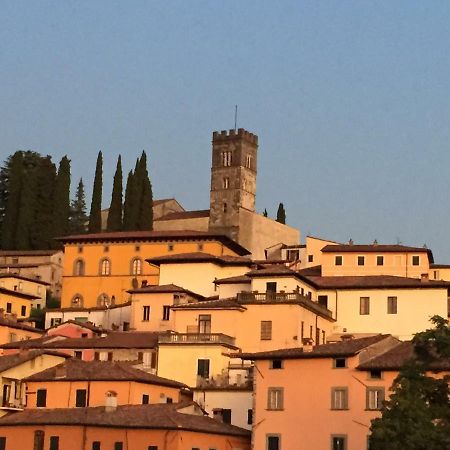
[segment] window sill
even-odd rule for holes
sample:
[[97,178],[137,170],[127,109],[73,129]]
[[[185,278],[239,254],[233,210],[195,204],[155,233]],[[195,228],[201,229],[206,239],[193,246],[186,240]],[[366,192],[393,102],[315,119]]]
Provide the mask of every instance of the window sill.
[[284,408],[266,408],[266,411],[284,411]]
[[331,408],[331,411],[348,411],[351,409],[347,408]]
[[381,410],[381,408],[365,408],[365,411],[380,412]]

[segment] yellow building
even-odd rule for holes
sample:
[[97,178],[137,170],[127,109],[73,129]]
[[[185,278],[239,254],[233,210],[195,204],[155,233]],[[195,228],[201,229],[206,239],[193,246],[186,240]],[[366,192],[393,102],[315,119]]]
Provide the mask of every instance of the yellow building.
[[203,252],[218,256],[236,256],[248,254],[247,250],[224,235],[203,232],[185,231],[162,232],[154,231],[138,231],[134,232],[119,232],[77,235],[62,238],[65,248],[63,279],[62,307],[90,307],[123,303],[129,300],[128,290],[138,288],[144,280],[151,286],[159,283],[159,268],[145,263],[146,258],[180,253]]
[[[22,322],[18,322],[16,319],[12,318],[3,317],[0,312],[0,344],[13,343],[37,338],[42,337],[43,331],[35,328],[34,327]],[[3,352],[0,350],[0,354]]]
[[38,309],[45,308],[46,304],[46,290],[51,284],[36,278],[31,278],[10,273],[5,274],[0,274],[0,287],[14,291],[31,295],[37,297],[32,302],[32,307]]
[[32,302],[40,297],[23,292],[9,289],[4,287],[0,287],[0,310],[7,315],[13,316],[17,318],[23,319],[29,317],[32,306]]

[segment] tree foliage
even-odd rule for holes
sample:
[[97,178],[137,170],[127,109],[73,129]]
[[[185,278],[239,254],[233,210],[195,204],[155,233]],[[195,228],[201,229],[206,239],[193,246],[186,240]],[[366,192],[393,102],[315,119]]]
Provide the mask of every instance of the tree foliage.
[[102,182],[103,175],[103,162],[102,153],[101,150],[98,154],[95,173],[94,182],[91,205],[89,220],[88,230],[92,233],[96,233],[101,232],[102,225],[101,222],[101,211],[102,197],[103,181]]
[[123,189],[122,184],[123,180],[122,177],[122,173],[121,156],[119,155],[117,163],[116,170],[114,177],[112,195],[111,202],[108,214],[107,227],[107,231],[118,231],[122,230],[122,201]]
[[69,230],[70,202],[70,183],[71,179],[70,172],[70,160],[65,156],[60,160],[58,171],[56,178],[53,205],[53,232],[55,237],[66,235]]
[[384,404],[381,417],[372,421],[370,443],[370,450],[435,450],[450,449],[450,376],[431,375],[429,371],[445,364],[450,364],[450,327],[448,321],[440,317],[436,316],[431,319],[435,327],[415,335],[413,342],[415,353],[415,357],[406,363],[395,380],[392,389],[393,393],[388,401]]
[[283,203],[280,203],[278,207],[276,221],[280,223],[285,224],[286,222],[286,214]]
[[86,212],[86,207],[84,187],[83,181],[84,180],[80,179],[77,188],[75,196],[71,203],[70,211],[69,226],[69,230],[71,234],[83,234],[86,230],[86,226],[88,219]]

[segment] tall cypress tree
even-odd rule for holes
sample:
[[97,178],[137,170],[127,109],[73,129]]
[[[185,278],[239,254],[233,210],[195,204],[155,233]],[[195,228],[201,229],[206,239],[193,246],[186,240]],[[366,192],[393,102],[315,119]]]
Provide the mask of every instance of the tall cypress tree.
[[280,223],[285,224],[286,220],[286,214],[283,203],[280,203],[277,212],[277,217],[276,221]]
[[125,196],[123,218],[123,229],[127,231],[136,230],[137,213],[138,211],[137,196],[135,180],[135,174],[131,170],[128,175],[127,180],[125,192]]
[[70,233],[77,234],[83,234],[86,230],[86,226],[88,219],[86,212],[86,205],[85,198],[84,187],[82,179],[80,179],[76,192],[75,197],[71,204],[70,213],[69,227]]
[[66,235],[68,231],[70,208],[70,161],[65,155],[60,162],[55,184],[53,207],[53,232],[55,237]]
[[103,161],[102,154],[101,150],[98,154],[95,174],[93,190],[89,220],[88,230],[92,233],[96,233],[101,232],[101,215],[102,193],[102,167]]
[[119,155],[117,163],[116,170],[114,177],[112,195],[111,202],[108,215],[107,226],[107,231],[120,231],[122,228],[122,201],[123,189],[122,182],[123,184],[122,175],[121,156]]
[[137,227],[138,230],[153,230],[153,199],[152,188],[147,169],[147,157],[145,151],[143,151],[139,163],[137,171],[138,175],[137,180],[137,185],[139,204],[138,210]]

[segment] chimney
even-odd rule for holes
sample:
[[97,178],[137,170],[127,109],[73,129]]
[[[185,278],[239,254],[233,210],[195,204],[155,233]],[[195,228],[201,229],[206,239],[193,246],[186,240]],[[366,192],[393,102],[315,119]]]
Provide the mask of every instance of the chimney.
[[115,412],[117,408],[117,393],[113,391],[109,391],[106,393],[105,402],[105,411],[108,412]]
[[429,274],[427,273],[422,273],[421,276],[421,282],[428,282],[429,280]]

